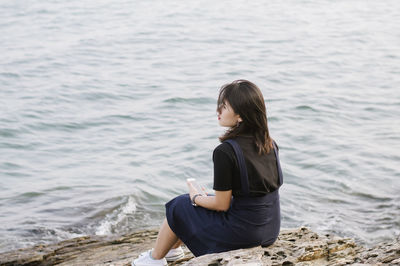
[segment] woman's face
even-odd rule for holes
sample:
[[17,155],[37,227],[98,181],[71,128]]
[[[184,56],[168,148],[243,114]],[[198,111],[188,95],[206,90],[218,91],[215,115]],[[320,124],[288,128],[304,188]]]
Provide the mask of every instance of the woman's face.
[[223,127],[233,127],[237,125],[237,123],[242,121],[239,115],[235,113],[230,105],[226,100],[224,103],[219,109],[218,115],[219,125]]

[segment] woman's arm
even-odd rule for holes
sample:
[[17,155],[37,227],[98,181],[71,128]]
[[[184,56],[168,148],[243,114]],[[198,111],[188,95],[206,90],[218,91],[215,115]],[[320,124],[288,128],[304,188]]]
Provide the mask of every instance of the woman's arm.
[[199,206],[212,210],[219,211],[226,211],[229,209],[232,195],[232,190],[228,190],[230,191],[215,191],[215,196],[197,196],[195,200],[195,203]]
[[[215,191],[215,196],[207,196],[205,195],[197,196],[195,200],[195,203],[199,206],[203,207],[207,209],[218,211],[226,211],[229,209],[232,195],[232,190],[227,190],[229,191]],[[194,196],[199,193],[189,181],[188,183],[190,198],[192,200]]]

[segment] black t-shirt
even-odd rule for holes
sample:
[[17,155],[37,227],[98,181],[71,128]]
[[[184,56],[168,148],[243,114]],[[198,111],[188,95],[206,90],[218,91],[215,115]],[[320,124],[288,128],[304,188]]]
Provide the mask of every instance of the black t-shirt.
[[[249,136],[240,136],[235,139],[241,148],[244,156],[248,174],[250,196],[261,196],[273,191],[279,187],[278,182],[278,173],[275,154],[272,148],[268,154],[259,155],[253,137]],[[237,196],[242,195],[241,190],[240,172],[234,151],[230,144],[226,143],[223,143],[216,147],[213,153],[214,171],[214,184],[213,189],[219,191],[225,191],[232,190],[232,195]]]

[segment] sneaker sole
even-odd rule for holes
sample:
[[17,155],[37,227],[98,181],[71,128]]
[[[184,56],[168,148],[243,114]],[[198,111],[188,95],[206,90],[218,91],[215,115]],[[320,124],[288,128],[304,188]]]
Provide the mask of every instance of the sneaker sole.
[[184,258],[185,255],[182,253],[181,254],[174,256],[169,257],[165,257],[165,259],[168,261],[166,262],[171,262],[176,261],[180,259]]
[[[137,265],[133,262],[132,261],[131,266],[135,266]],[[166,264],[164,264],[164,266],[168,265]],[[168,262],[168,261],[167,260],[167,262]]]

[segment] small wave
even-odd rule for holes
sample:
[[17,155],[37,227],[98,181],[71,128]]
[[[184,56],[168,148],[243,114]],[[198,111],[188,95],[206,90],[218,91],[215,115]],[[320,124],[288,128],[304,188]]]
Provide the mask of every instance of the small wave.
[[83,236],[83,234],[74,232],[70,230],[66,230],[57,228],[49,228],[41,226],[40,226],[27,230],[28,234],[33,236],[35,238],[45,242],[53,242],[54,240],[59,241],[73,238]]
[[9,78],[19,78],[20,76],[20,75],[16,73],[6,72],[2,72],[1,74],[0,72],[0,76],[6,77]]
[[211,98],[207,97],[193,98],[191,98],[190,98],[175,97],[164,100],[163,102],[168,103],[180,103],[199,104],[206,104],[215,103],[215,100]]
[[20,132],[19,130],[11,129],[6,129],[2,128],[4,129],[0,129],[0,136],[8,138],[12,138],[17,136]]
[[22,194],[18,197],[31,198],[38,197],[44,194],[45,193],[37,192],[27,192]]
[[[116,100],[123,100],[126,98],[132,98],[128,95],[120,95],[116,93],[106,92],[86,92],[79,95],[79,100],[96,101],[107,100],[105,101]],[[96,80],[92,81],[95,82]]]
[[0,142],[0,148],[3,148],[17,150],[33,150],[38,147],[42,145],[44,143],[37,143],[39,142],[23,144],[15,143],[4,142]]
[[73,187],[65,186],[59,186],[51,188],[44,190],[47,192],[58,191],[62,190],[60,191],[67,190],[71,190],[72,188]]
[[71,132],[89,129],[98,127],[106,125],[108,123],[105,121],[83,121],[77,122],[73,121],[67,122],[69,121],[61,122],[56,121],[52,122],[40,122],[35,124],[29,125],[29,128],[34,130],[41,131],[54,131],[54,130],[62,132]]
[[102,121],[113,121],[114,123],[117,121],[137,121],[142,121],[147,120],[143,117],[145,116],[143,113],[143,116],[138,116],[140,115],[135,116],[129,115],[110,115],[102,117]]
[[299,105],[301,106],[295,106],[297,107],[294,109],[298,110],[308,110],[316,112],[318,111],[310,106],[306,105]]
[[110,214],[107,215],[97,228],[95,234],[98,235],[107,235],[113,233],[114,229],[120,224],[124,221],[125,221],[127,217],[135,213],[136,211],[137,206],[133,198],[133,197],[130,196],[126,204],[115,210]]
[[10,162],[4,162],[0,165],[2,165],[1,168],[4,169],[23,169],[23,166],[22,165]]
[[350,195],[360,197],[365,199],[383,201],[381,202],[391,201],[392,199],[388,197],[383,196],[370,193],[363,192],[359,192],[355,191],[351,193],[350,194]]
[[32,191],[31,192],[27,192],[20,194],[17,196],[10,198],[11,201],[15,203],[21,204],[31,202],[44,195],[45,195],[45,193]]

